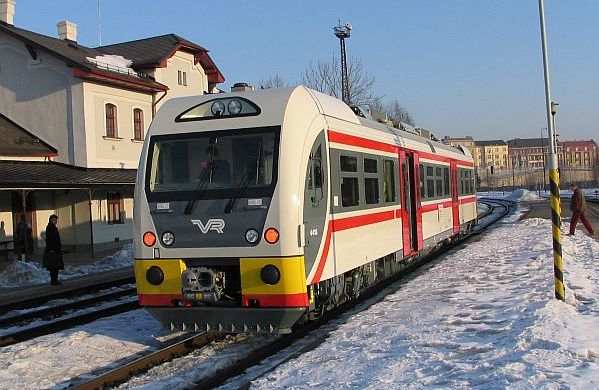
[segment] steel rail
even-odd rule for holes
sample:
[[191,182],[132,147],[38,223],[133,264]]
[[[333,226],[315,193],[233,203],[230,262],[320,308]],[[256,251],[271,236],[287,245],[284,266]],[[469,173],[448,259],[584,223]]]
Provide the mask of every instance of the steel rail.
[[35,319],[42,319],[55,317],[70,310],[74,310],[88,307],[127,296],[134,296],[136,292],[136,287],[120,290],[98,295],[83,299],[69,302],[59,305],[48,307],[38,310],[18,314],[8,317],[0,318],[0,327],[4,328]]
[[66,317],[55,321],[44,323],[40,325],[0,336],[0,347],[4,347],[22,342],[41,336],[53,333],[80,325],[86,324],[102,318],[130,311],[139,308],[138,302],[137,299],[89,312],[83,313],[79,315]]
[[184,339],[177,338],[175,342],[168,346],[157,351],[148,354],[114,369],[99,375],[93,378],[74,385],[69,389],[76,390],[102,389],[113,386],[124,382],[129,378],[133,376],[147,371],[152,367],[172,360],[178,357],[186,355],[214,341],[223,339],[226,335],[213,332],[206,332],[189,337],[187,334]]
[[9,303],[0,305],[0,315],[1,315],[14,310],[19,310],[26,309],[38,306],[52,300],[76,297],[83,294],[87,294],[127,284],[135,283],[135,279],[132,275],[128,277],[120,277],[120,278],[91,285],[82,286],[77,288],[57,292],[16,302]]

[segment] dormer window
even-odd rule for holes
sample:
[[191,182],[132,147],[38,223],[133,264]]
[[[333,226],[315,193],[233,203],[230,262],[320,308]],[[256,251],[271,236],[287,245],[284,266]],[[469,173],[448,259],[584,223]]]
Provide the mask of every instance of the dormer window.
[[113,104],[109,103],[105,105],[106,127],[106,137],[113,138],[117,138],[118,134],[117,121],[117,107]]
[[133,110],[134,132],[134,140],[138,140],[139,141],[143,140],[144,135],[143,132],[144,127],[143,110],[137,108]]

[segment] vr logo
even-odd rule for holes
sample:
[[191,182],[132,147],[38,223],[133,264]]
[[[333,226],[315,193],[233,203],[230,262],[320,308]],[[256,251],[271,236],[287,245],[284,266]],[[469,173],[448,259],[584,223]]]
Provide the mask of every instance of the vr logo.
[[224,233],[225,222],[221,219],[209,219],[204,226],[201,220],[190,220],[192,224],[198,227],[203,234],[207,233],[211,230],[213,230],[220,234]]

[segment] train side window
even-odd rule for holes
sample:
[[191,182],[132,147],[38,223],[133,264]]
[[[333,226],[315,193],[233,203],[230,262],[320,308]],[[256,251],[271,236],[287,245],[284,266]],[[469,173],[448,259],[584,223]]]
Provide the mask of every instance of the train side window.
[[377,173],[378,171],[378,162],[376,159],[364,158],[364,172],[367,173]]
[[363,160],[364,174],[365,198],[366,204],[378,204],[380,199],[379,198],[379,190],[378,167],[378,162],[376,159],[364,158]]
[[450,194],[450,179],[449,168],[444,166],[443,171],[444,190],[444,194],[445,196],[449,196]]
[[383,160],[383,170],[384,198],[385,202],[395,202],[396,196],[395,190],[395,186],[394,161],[390,160]]
[[340,167],[341,171],[348,172],[357,172],[357,157],[340,155]]
[[436,190],[435,194],[438,198],[443,196],[443,184],[442,167],[435,167],[435,184]]
[[434,172],[434,168],[431,166],[426,166],[426,180],[427,198],[434,198],[435,196],[435,187]]
[[341,177],[341,186],[342,206],[347,207],[358,206],[359,202],[359,189],[358,178],[352,177]]

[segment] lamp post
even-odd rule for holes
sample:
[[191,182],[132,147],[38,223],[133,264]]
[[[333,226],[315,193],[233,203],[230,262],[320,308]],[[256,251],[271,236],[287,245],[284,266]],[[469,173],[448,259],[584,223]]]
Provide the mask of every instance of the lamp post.
[[554,286],[555,298],[560,300],[565,301],[565,289],[563,277],[562,245],[561,230],[561,215],[557,153],[557,149],[553,117],[553,110],[556,106],[552,105],[550,87],[550,82],[548,58],[544,9],[544,0],[538,0],[539,11],[544,74],[546,102],[546,110],[547,124],[550,142],[548,161],[550,184],[550,196],[552,223],[553,253],[554,261]]
[[345,39],[350,37],[350,32],[352,28],[351,24],[347,22],[345,26],[341,26],[340,22],[339,20],[339,25],[333,28],[335,36],[340,40],[341,57],[342,85],[342,100],[348,105],[350,105],[349,92],[349,86],[347,68],[346,54],[345,43]]

